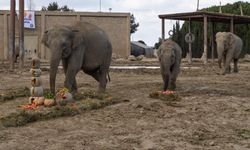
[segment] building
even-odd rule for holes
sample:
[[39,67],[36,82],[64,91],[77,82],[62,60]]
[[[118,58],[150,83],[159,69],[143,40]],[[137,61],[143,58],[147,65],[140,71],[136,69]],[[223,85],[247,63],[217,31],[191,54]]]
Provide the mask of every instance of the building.
[[[57,25],[71,25],[78,21],[87,22],[94,24],[105,30],[109,37],[111,41],[113,49],[113,53],[123,57],[128,57],[130,54],[130,13],[114,13],[92,12],[64,12],[50,11],[52,12],[44,11],[35,11],[35,29],[24,29],[24,39],[25,57],[28,58],[31,54],[36,52],[42,60],[48,60],[50,56],[49,49],[44,46],[41,42],[42,35],[46,30],[51,28]],[[8,47],[9,31],[10,15],[10,11],[0,10],[0,60],[8,60]],[[16,42],[18,42],[19,29],[18,22],[18,17],[16,17],[16,23],[15,32]]]
[[136,57],[140,55],[143,55],[148,58],[153,57],[154,57],[153,47],[148,46],[140,42],[136,41],[132,41],[131,44],[131,55],[134,55]]

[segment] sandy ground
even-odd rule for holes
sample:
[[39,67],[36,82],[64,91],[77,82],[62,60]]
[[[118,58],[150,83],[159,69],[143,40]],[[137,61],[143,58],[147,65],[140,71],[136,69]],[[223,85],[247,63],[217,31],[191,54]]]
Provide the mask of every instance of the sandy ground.
[[[12,128],[4,128],[0,129],[0,149],[3,150],[32,150],[36,149],[41,150],[62,150],[124,149],[141,149],[183,150],[197,150],[201,149],[210,150],[250,150],[250,67],[249,62],[241,62],[239,68],[240,72],[236,74],[234,73],[223,76],[217,74],[218,70],[218,66],[210,64],[206,66],[199,62],[195,62],[192,66],[196,66],[196,68],[191,68],[185,63],[182,64],[182,70],[177,83],[177,90],[182,100],[172,107],[168,105],[162,100],[149,98],[149,93],[160,90],[162,86],[162,80],[158,69],[152,70],[143,69],[139,70],[112,70],[110,74],[111,80],[106,91],[112,95],[126,99],[128,101],[96,110],[89,111],[73,117],[62,117],[56,119],[31,123],[22,127]],[[30,87],[30,74],[27,69],[23,72],[10,72],[2,65],[0,69],[0,93],[5,93],[10,90],[21,88],[25,86]],[[91,90],[95,90],[97,86],[96,81],[83,73],[78,73],[77,80],[80,91]],[[2,103],[0,103],[0,117],[12,111],[14,106],[27,100],[23,98],[18,99]],[[49,74],[45,70],[42,75],[43,83],[45,88],[49,88]],[[64,77],[61,70],[57,77],[57,86],[62,88]],[[157,63],[144,62],[139,65],[157,65]],[[124,65],[124,62],[117,62],[112,65]],[[137,65],[137,62],[126,62],[130,65]]]

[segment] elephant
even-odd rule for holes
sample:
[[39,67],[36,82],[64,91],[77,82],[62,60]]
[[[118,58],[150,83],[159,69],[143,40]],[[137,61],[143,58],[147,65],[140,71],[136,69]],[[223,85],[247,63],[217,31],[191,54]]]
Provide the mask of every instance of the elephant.
[[78,22],[71,26],[57,26],[48,30],[44,32],[42,39],[42,43],[49,48],[51,53],[50,62],[50,89],[52,93],[55,93],[55,87],[56,75],[60,61],[61,59],[65,76],[64,87],[68,88],[71,93],[74,94],[77,92],[77,85],[75,77],[80,70],[87,74],[93,77],[99,84],[98,92],[102,93],[105,92],[109,76],[109,69],[111,61],[112,51],[112,47],[111,42],[108,37],[106,33],[102,29],[97,26],[90,23],[84,22]]
[[182,54],[182,50],[180,46],[176,43],[170,39],[167,39],[161,44],[157,51],[157,55],[159,60],[161,71],[162,78],[164,83],[163,89],[164,91],[169,90],[175,90],[176,88],[176,82],[178,75],[180,71],[181,58]]
[[238,71],[238,60],[242,49],[243,43],[241,39],[236,35],[230,32],[217,32],[216,36],[217,50],[218,58],[218,62],[219,68],[222,68],[221,63],[222,61],[223,63],[223,67],[224,67],[221,74],[224,75],[231,72],[230,62],[231,63],[233,59],[234,61],[234,70],[233,70],[236,74]]

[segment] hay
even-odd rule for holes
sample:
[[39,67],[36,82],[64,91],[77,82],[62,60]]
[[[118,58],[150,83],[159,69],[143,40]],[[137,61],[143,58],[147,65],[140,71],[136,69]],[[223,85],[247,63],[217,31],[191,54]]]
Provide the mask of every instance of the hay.
[[[0,124],[5,127],[16,127],[25,125],[32,122],[43,120],[47,120],[60,117],[70,116],[74,116],[81,113],[91,110],[99,109],[107,106],[123,102],[125,102],[125,100],[117,99],[119,98],[114,98],[107,94],[99,95],[93,95],[94,92],[91,92],[92,94],[89,93],[82,96],[78,96],[80,97],[84,97],[86,98],[87,99],[79,99],[75,102],[73,103],[69,103],[65,106],[44,107],[42,106],[35,110],[21,110],[15,113],[10,114],[7,116],[2,117],[0,120]],[[96,98],[88,98],[85,97],[95,97]],[[96,97],[100,98],[98,100]]]
[[236,131],[238,136],[244,139],[250,139],[250,130],[246,129],[239,129]]

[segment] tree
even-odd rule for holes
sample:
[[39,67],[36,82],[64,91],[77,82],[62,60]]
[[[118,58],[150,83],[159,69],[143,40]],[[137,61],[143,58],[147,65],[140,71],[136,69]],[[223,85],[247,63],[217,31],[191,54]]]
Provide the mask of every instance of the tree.
[[67,5],[65,5],[61,7],[60,8],[57,2],[51,2],[53,3],[49,3],[48,7],[43,6],[41,10],[42,11],[69,11],[73,12],[74,10],[73,9],[69,9]]
[[154,49],[158,49],[162,42],[162,38],[158,38],[158,43],[157,41],[154,45]]
[[132,34],[136,32],[138,27],[139,27],[139,23],[137,23],[135,22],[135,18],[133,14],[131,14],[130,17],[130,28],[131,26],[130,33]]

